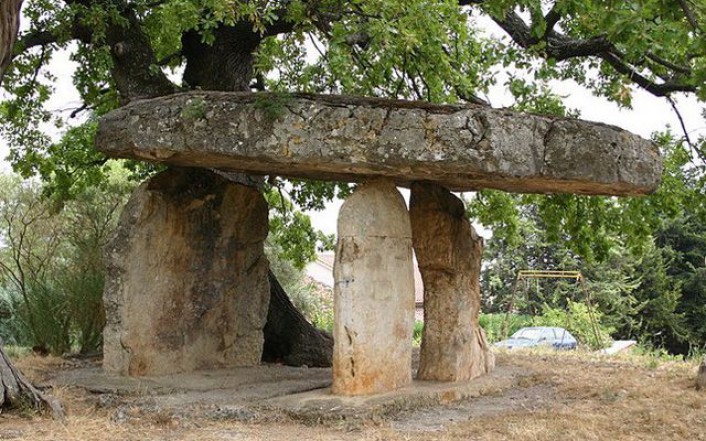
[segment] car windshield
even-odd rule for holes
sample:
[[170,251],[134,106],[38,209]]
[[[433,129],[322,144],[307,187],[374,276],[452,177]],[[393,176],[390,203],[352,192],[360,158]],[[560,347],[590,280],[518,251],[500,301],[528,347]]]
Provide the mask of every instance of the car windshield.
[[540,336],[541,331],[540,329],[526,328],[520,330],[513,334],[511,338],[519,339],[538,340]]

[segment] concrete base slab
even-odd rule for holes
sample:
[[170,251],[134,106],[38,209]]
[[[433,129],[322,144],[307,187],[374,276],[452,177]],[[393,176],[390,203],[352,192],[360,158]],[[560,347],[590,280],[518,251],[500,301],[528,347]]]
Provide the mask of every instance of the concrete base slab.
[[129,377],[106,373],[99,367],[93,367],[61,372],[51,383],[62,386],[78,386],[97,394],[111,394],[123,397],[151,397],[160,403],[168,404],[172,402],[181,406],[193,404],[252,404],[265,399],[329,387],[331,383],[331,368],[301,368],[278,365],[263,365],[251,367],[241,367],[176,374],[163,376]]
[[427,408],[482,396],[496,395],[517,385],[528,373],[518,367],[502,366],[490,374],[467,382],[450,383],[417,381],[399,390],[375,396],[338,396],[330,394],[331,368],[299,368],[276,365],[253,366],[161,376],[134,378],[107,374],[97,366],[59,372],[48,384],[52,385],[82,387],[94,394],[97,406],[115,409],[112,419],[119,420],[146,418],[157,414],[185,418],[250,421],[269,421],[287,418],[311,423],[341,420],[349,421],[392,418],[400,412]]
[[307,421],[348,420],[390,418],[404,411],[447,404],[453,402],[495,394],[516,385],[516,381],[522,372],[516,368],[505,367],[497,370],[490,374],[471,381],[453,383],[445,382],[413,381],[411,385],[391,392],[372,396],[345,396],[333,395],[329,389],[318,389],[303,393],[282,396],[266,400],[263,404],[267,409],[281,411],[293,419]]

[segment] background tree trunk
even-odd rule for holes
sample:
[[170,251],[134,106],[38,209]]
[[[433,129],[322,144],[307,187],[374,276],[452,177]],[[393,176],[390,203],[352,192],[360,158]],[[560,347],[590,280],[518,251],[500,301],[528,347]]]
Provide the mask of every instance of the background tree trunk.
[[263,362],[282,362],[288,365],[318,367],[329,367],[332,363],[333,339],[328,333],[318,330],[306,320],[302,314],[297,310],[272,272],[268,272],[271,294],[267,320],[264,330],[265,340],[263,352]]
[[[215,39],[212,45],[204,43],[199,32],[192,30],[182,34],[182,52],[186,59],[184,79],[190,88],[199,88],[205,90],[234,91],[248,91],[253,74],[253,54],[262,40],[262,36],[254,31],[250,23],[242,22],[231,26],[221,25],[213,31]],[[264,329],[264,346],[262,360],[266,362],[281,362],[293,366],[330,367],[332,362],[333,338],[328,334],[316,329],[294,306],[273,273],[269,270],[270,290],[271,294],[266,325]],[[238,182],[257,182],[258,178],[250,178],[244,175],[228,177]]]
[[14,45],[17,37],[20,21],[20,12],[23,0],[2,0],[0,4],[0,83],[1,83],[5,72],[12,59]]

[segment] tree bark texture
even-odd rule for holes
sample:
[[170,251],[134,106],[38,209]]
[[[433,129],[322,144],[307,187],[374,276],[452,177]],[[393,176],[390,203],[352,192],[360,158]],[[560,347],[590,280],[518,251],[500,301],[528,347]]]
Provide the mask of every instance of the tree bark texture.
[[187,61],[183,77],[186,84],[193,89],[228,91],[247,91],[253,75],[253,54],[261,40],[260,35],[253,31],[251,23],[242,22],[232,26],[221,25],[214,30],[215,41],[210,45],[203,42],[202,37],[195,29],[182,34],[182,52]]
[[19,28],[20,22],[20,11],[22,6],[23,0],[3,0],[0,4],[0,82],[1,84],[5,72],[12,59],[14,46]]
[[175,92],[176,88],[160,70],[153,67],[158,64],[148,37],[134,11],[127,9],[124,14],[127,24],[114,23],[109,26],[106,35],[106,42],[110,46],[114,63],[111,73],[123,103],[136,99],[167,95]]
[[330,367],[332,362],[333,339],[328,333],[318,330],[297,310],[272,272],[268,273],[270,284],[270,300],[267,320],[264,330],[264,341],[263,362],[280,362],[290,366]]
[[12,365],[11,361],[0,344],[0,410],[23,406],[28,406],[39,412],[47,410],[50,411],[55,419],[63,419],[64,413],[61,405],[57,400],[50,396],[43,393],[37,389]]

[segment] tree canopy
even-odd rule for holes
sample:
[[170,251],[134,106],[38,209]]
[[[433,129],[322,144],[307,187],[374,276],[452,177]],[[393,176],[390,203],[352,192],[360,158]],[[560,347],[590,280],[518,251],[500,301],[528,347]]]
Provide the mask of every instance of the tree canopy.
[[[505,71],[507,91],[515,97],[515,107],[521,110],[576,116],[547,85],[552,79],[571,79],[595,93],[622,106],[630,106],[635,89],[675,102],[684,93],[706,102],[706,4],[700,1],[486,0],[356,0],[344,2],[337,0],[24,0],[24,25],[12,49],[13,58],[4,78],[5,99],[0,106],[1,133],[10,144],[12,165],[25,176],[38,175],[51,182],[54,190],[67,197],[104,180],[107,160],[92,148],[96,117],[133,100],[164,95],[190,89],[237,91],[258,90],[337,93],[448,102],[484,102],[481,98]],[[647,199],[619,201],[610,198],[514,196],[496,192],[481,192],[473,203],[473,215],[512,237],[518,205],[534,204],[545,219],[552,237],[570,239],[581,254],[604,254],[610,245],[609,235],[601,232],[618,229],[634,237],[646,237],[663,212],[676,213],[686,198],[701,194],[701,180],[693,181],[698,188],[686,189],[680,178],[686,163],[690,173],[699,173],[706,150],[703,137],[695,139],[686,128],[663,146],[681,152],[669,157],[680,164],[670,168],[662,193]],[[51,61],[59,51],[67,51],[77,64],[72,80],[84,103],[69,114],[48,111],[45,104],[55,92]],[[297,203],[315,207],[338,190],[323,184],[295,183],[293,193]],[[60,141],[54,142],[47,132],[51,124],[67,130]],[[506,35],[496,39],[485,30],[494,25]],[[151,170],[133,164],[139,177]],[[3,24],[13,17],[3,9]],[[3,26],[3,35],[12,28]]]

